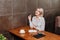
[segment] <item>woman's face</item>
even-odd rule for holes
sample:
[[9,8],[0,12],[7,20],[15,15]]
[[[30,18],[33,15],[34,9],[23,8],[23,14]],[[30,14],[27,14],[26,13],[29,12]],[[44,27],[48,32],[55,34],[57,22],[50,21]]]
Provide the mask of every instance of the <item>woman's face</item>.
[[40,12],[39,11],[35,11],[35,15],[38,16],[40,15]]

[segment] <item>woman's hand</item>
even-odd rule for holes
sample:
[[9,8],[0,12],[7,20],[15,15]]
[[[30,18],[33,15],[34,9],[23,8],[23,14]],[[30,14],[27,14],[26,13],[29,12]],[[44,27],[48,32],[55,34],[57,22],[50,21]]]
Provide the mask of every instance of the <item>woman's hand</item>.
[[29,15],[28,18],[29,21],[31,21],[31,15]]

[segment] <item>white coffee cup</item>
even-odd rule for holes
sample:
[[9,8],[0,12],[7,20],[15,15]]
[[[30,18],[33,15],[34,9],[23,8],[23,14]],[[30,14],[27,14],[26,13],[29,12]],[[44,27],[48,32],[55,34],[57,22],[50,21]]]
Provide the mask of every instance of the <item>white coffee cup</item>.
[[25,33],[25,30],[23,29],[21,29],[19,33]]

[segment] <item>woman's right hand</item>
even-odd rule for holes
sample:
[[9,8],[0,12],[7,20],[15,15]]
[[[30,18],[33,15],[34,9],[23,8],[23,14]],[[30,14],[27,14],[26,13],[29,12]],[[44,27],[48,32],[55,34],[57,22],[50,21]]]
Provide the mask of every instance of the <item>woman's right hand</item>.
[[31,21],[31,15],[29,15],[28,18],[29,21]]

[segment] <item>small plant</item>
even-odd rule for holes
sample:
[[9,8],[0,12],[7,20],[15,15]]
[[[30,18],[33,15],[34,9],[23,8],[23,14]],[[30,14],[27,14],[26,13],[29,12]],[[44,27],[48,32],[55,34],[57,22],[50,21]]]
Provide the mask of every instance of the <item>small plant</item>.
[[0,40],[6,40],[6,36],[5,38],[3,34],[0,34]]

